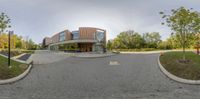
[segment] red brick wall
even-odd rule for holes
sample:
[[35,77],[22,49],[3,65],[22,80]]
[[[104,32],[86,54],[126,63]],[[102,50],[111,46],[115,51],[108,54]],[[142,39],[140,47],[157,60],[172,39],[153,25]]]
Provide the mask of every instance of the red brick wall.
[[45,37],[44,41],[45,39],[45,46],[50,44],[51,42],[52,44],[51,39],[52,38]]
[[52,43],[55,43],[59,42],[59,33],[55,34],[55,35],[51,37],[52,41]]

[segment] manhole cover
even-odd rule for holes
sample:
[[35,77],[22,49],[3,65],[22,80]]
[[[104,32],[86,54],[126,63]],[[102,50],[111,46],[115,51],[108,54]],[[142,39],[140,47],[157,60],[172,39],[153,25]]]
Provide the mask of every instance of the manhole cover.
[[117,61],[111,61],[110,60],[109,65],[119,65],[121,64]]

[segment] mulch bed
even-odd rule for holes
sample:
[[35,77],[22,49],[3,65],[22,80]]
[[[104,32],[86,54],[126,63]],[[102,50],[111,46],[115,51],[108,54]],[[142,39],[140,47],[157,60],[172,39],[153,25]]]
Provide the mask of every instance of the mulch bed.
[[30,54],[26,54],[18,58],[17,59],[25,61],[29,60],[27,59],[32,55]]

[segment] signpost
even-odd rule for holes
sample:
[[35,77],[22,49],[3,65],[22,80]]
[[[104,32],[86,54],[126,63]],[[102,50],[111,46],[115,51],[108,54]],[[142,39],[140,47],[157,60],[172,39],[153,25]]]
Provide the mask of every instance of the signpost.
[[12,37],[10,37],[13,33],[13,31],[9,31],[8,36],[8,65],[10,68],[10,38]]

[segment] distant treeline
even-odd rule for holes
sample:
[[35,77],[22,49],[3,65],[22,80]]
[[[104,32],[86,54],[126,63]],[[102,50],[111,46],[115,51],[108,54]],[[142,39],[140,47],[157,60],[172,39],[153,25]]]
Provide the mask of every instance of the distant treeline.
[[[125,31],[120,33],[117,37],[111,40],[108,40],[107,46],[108,50],[117,49],[121,49],[125,50],[125,48],[128,52],[128,48],[130,52],[132,48],[133,51],[139,51],[140,49],[146,51],[150,50],[163,49],[177,49],[181,48],[181,44],[179,38],[180,40],[179,36],[172,33],[170,37],[164,41],[161,40],[161,37],[159,33],[158,32],[146,33],[142,34],[142,33],[135,32],[132,30],[128,30],[130,31]],[[195,35],[190,35],[186,38],[189,39],[187,43],[186,41],[186,48],[193,48],[197,40]]]
[[[10,47],[13,49],[24,49],[33,50],[37,49],[37,44],[36,44],[30,39],[24,40],[22,37],[15,34],[13,34],[12,36],[11,34],[10,43],[11,41]],[[1,33],[0,36],[0,49],[7,49],[8,47],[8,35],[5,33]]]

